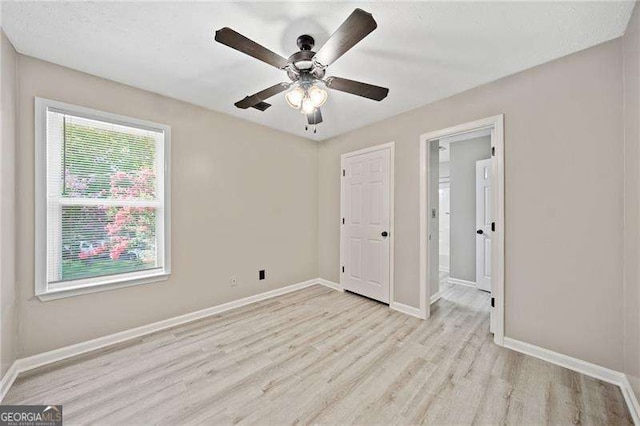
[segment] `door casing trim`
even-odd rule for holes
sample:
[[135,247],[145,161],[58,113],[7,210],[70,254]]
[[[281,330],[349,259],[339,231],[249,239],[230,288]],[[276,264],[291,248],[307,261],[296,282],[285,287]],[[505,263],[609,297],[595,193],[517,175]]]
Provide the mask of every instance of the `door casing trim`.
[[341,156],[340,179],[340,216],[339,220],[340,232],[340,259],[339,282],[341,287],[344,288],[343,275],[341,268],[344,264],[343,226],[341,220],[345,215],[345,202],[344,180],[341,171],[345,169],[345,160],[350,157],[385,149],[390,149],[389,173],[390,175],[389,189],[390,187],[389,205],[390,213],[389,218],[390,222],[389,237],[389,253],[390,257],[389,266],[389,306],[393,306],[395,302],[394,293],[394,243],[395,239],[394,218],[394,190],[395,172],[394,168],[395,164],[395,142],[392,141],[387,143],[366,148],[342,154]]
[[495,299],[495,325],[494,342],[500,346],[504,346],[505,308],[505,270],[504,266],[505,246],[505,216],[504,195],[505,181],[504,158],[504,114],[490,117],[427,133],[420,135],[420,158],[419,188],[420,213],[419,217],[420,227],[419,257],[420,263],[419,285],[420,291],[420,310],[424,318],[428,318],[429,314],[430,287],[429,282],[430,270],[438,265],[430,265],[428,253],[428,236],[430,229],[428,214],[431,208],[428,195],[429,157],[429,142],[438,139],[470,133],[489,128],[493,128],[492,148],[495,148],[495,155],[491,157],[493,174],[495,181],[493,208],[495,215],[496,231],[493,236],[492,245],[492,295]]

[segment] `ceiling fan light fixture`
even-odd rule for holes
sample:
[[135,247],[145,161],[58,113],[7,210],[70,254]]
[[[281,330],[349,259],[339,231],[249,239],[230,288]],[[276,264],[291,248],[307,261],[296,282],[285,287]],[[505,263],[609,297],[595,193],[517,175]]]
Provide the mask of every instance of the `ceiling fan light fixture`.
[[264,112],[271,105],[265,102],[269,98],[289,90],[284,96],[288,105],[306,114],[307,126],[315,126],[323,121],[320,107],[326,103],[329,89],[343,92],[381,102],[388,95],[389,89],[375,85],[333,76],[325,77],[327,68],[377,28],[377,24],[372,15],[364,10],[356,8],[320,48],[314,51],[315,39],[306,33],[298,37],[297,42],[299,50],[286,58],[272,51],[228,27],[223,27],[215,32],[215,41],[261,61],[281,71],[285,71],[291,82],[279,83],[245,98],[233,104],[238,108],[244,109],[253,108]]
[[320,108],[327,100],[328,96],[327,91],[322,89],[316,85],[312,85],[308,90],[308,95],[315,108]]
[[302,106],[304,97],[305,99],[305,92],[301,87],[297,86],[292,90],[285,95],[286,102],[293,108],[298,109]]
[[312,100],[309,96],[307,96],[302,100],[302,104],[301,111],[304,114],[310,114],[314,112],[316,108]]

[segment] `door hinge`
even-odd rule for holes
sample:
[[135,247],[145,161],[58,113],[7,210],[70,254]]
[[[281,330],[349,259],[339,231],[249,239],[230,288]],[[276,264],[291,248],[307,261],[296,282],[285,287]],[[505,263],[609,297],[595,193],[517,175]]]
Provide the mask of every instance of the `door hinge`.
[[495,147],[493,147],[491,148],[492,154],[492,156],[495,156]]
[[342,223],[344,226],[345,222],[345,220],[343,217],[342,219]]
[[342,175],[343,177],[346,176],[346,172],[344,168],[342,171]]
[[344,273],[345,269],[343,265],[342,268],[342,273]]
[[495,222],[492,222],[491,225],[491,231],[494,232],[495,232]]
[[495,299],[493,296],[491,299],[491,307],[494,308],[495,306]]

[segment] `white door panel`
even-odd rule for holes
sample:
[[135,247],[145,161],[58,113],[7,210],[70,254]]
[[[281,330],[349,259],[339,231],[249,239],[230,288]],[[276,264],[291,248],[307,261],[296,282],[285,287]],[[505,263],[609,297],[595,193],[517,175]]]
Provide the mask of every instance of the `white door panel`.
[[345,157],[343,161],[344,174],[343,179],[343,205],[344,223],[342,227],[342,257],[344,270],[342,284],[345,289],[387,303],[389,302],[390,240],[389,236],[385,237],[381,234],[390,230],[390,148],[386,147],[378,150]]
[[476,228],[477,232],[476,237],[476,282],[479,289],[491,292],[491,226],[492,218],[491,211],[492,207],[491,196],[491,159],[476,161]]

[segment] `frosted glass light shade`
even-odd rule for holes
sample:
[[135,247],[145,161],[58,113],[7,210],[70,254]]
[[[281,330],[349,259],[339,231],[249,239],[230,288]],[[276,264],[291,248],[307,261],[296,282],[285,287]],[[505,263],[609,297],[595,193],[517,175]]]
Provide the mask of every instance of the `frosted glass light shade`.
[[285,95],[285,99],[290,106],[296,109],[300,108],[303,100],[305,96],[305,92],[300,86],[296,87]]
[[327,101],[328,95],[326,91],[315,85],[308,88],[308,95],[311,101],[316,108],[320,107]]
[[302,101],[302,107],[301,109],[303,114],[309,114],[313,113],[316,107],[315,106],[311,98],[309,97],[305,97]]

